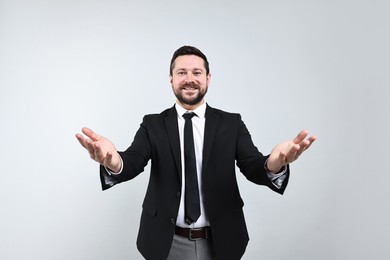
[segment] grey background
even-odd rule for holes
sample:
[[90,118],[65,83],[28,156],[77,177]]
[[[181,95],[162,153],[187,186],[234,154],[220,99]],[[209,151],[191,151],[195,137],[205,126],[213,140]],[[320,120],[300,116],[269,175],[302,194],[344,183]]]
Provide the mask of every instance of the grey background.
[[389,144],[389,96],[390,22],[388,1],[262,1],[122,1],[118,0],[96,1],[0,0],[0,158],[1,162],[0,217],[0,259],[141,259],[135,246],[142,201],[146,188],[149,168],[138,178],[105,192],[100,191],[98,165],[92,162],[73,136],[85,125],[108,137],[123,151],[130,144],[144,114],[158,112],[173,105],[174,99],[168,80],[168,66],[172,54],[180,45],[189,44],[199,47],[209,58],[213,75],[207,98],[209,105],[229,111],[241,113],[258,148],[268,154],[275,144],[293,137],[303,128],[318,136],[318,142],[292,166],[291,182],[284,196],[280,196],[267,189],[248,182],[238,173],[239,184],[246,204],[244,208],[251,239],[244,259],[389,259],[390,224],[388,156]]

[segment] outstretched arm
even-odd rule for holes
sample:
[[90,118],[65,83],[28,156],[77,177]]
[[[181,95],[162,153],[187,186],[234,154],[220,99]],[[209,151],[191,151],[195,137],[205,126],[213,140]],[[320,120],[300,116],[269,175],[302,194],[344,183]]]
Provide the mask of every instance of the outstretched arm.
[[108,139],[96,133],[88,128],[84,127],[82,130],[83,134],[88,138],[86,138],[81,134],[76,134],[76,137],[82,146],[88,151],[91,158],[95,161],[109,169],[115,172],[119,172],[122,166],[122,161],[118,153],[116,148],[112,142]]
[[308,134],[307,130],[303,130],[293,139],[279,144],[273,148],[267,162],[267,167],[270,172],[275,173],[279,172],[282,168],[288,164],[293,162],[298,159],[301,154],[310,147],[312,143],[316,140],[316,136],[311,136],[307,138]]

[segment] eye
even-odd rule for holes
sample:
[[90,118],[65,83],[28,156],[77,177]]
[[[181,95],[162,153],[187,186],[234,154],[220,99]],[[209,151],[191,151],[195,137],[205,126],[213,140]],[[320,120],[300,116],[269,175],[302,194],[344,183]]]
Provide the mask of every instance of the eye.
[[180,75],[185,75],[185,72],[183,71],[178,71],[177,74]]

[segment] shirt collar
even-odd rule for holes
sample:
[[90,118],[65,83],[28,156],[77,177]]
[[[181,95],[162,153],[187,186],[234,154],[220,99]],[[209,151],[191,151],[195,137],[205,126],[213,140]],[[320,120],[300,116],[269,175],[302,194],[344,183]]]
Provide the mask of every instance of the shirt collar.
[[176,103],[175,106],[178,116],[179,117],[181,118],[184,113],[189,112],[193,112],[200,118],[205,118],[206,106],[207,108],[206,102],[204,102],[204,103],[195,109],[193,110],[187,110],[180,105],[181,104]]

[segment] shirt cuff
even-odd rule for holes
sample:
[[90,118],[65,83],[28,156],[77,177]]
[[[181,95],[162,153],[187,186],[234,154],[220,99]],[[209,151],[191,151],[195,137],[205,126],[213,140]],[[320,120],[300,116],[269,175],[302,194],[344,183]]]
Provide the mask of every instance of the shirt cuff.
[[116,173],[114,172],[110,169],[105,166],[104,167],[107,172],[110,176],[113,175],[117,175],[121,174],[121,173],[123,169],[123,161],[121,157],[120,156],[121,162],[121,167],[119,171],[119,172]]
[[287,166],[284,166],[280,172],[275,174],[276,173],[273,173],[269,172],[266,166],[268,159],[267,159],[264,165],[265,170],[266,168],[266,173],[268,177],[271,181],[274,186],[279,189],[282,187],[283,183],[286,178],[286,176],[285,174],[287,170]]
[[285,168],[281,173],[275,174],[267,172],[267,175],[271,181],[273,185],[279,189],[282,187],[283,183],[286,178],[286,175],[285,175],[287,167],[285,165],[284,169]]

